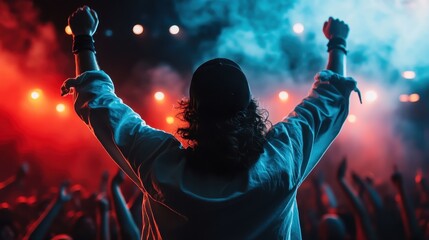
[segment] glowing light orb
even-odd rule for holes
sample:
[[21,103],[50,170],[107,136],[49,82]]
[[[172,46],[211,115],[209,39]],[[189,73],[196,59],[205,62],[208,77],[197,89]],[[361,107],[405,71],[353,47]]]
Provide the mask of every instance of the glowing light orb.
[[174,122],[174,117],[170,116],[169,115],[166,119],[167,124],[173,124]]
[[358,120],[357,119],[356,115],[350,114],[347,118],[348,122],[353,123],[354,123]]
[[409,95],[405,94],[401,94],[399,97],[400,102],[409,102]]
[[376,101],[378,97],[377,91],[376,93],[374,90],[369,90],[371,91],[367,91],[365,95],[365,99],[367,103],[368,102],[371,103]]
[[60,112],[64,112],[66,108],[64,104],[60,103],[56,105],[56,111],[62,113]]
[[413,71],[404,71],[402,74],[403,78],[407,79],[411,79],[410,80],[415,78],[416,76],[415,72]]
[[106,29],[104,33],[106,37],[112,37],[113,35],[113,31],[110,29]]
[[279,92],[278,96],[280,100],[284,102],[288,100],[289,96],[287,92],[286,91],[282,91],[280,92]]
[[179,33],[180,32],[180,28],[176,25],[172,25],[169,29],[169,32],[173,35],[175,35]]
[[420,183],[422,181],[423,177],[422,174],[423,176],[422,170],[420,169],[418,169],[416,174],[415,177],[415,181],[416,183]]
[[132,28],[134,34],[137,35],[139,35],[143,33],[144,31],[144,29],[142,25],[138,24],[136,24],[135,26],[134,24],[133,30]]
[[160,101],[164,100],[165,96],[165,94],[163,92],[159,91],[154,94],[154,98],[158,101]]
[[410,94],[409,97],[409,101],[412,102],[417,102],[421,99],[420,98],[419,94],[415,93],[414,94]]
[[301,23],[297,23],[293,25],[293,30],[296,34],[300,34],[304,32],[304,25]]
[[35,90],[31,91],[30,96],[31,99],[35,100],[40,99],[41,95],[42,95],[42,91],[39,89],[33,89]]
[[65,28],[65,33],[68,35],[72,35],[72,30],[70,26],[68,24]]

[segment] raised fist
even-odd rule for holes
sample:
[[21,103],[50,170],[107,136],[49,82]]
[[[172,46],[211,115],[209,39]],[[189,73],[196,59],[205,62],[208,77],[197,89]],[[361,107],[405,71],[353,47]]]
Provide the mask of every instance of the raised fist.
[[348,25],[342,21],[331,17],[324,23],[323,28],[323,32],[327,39],[329,40],[336,37],[341,38],[345,40],[348,37],[349,29]]
[[85,35],[92,36],[96,31],[99,22],[97,14],[94,10],[90,9],[87,5],[77,9],[75,12],[70,15],[68,19],[68,23],[72,31],[73,35],[74,36]]

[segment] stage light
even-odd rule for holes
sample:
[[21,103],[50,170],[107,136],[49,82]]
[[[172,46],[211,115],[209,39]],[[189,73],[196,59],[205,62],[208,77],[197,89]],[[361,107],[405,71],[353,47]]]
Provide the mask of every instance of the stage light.
[[170,116],[169,115],[166,119],[167,124],[171,124],[170,125],[174,123],[174,117]]
[[35,100],[40,99],[40,98],[42,94],[42,90],[38,89],[33,89],[35,90],[31,91],[30,96],[31,99]]
[[154,98],[158,101],[160,101],[164,100],[165,96],[165,94],[163,92],[159,91],[154,94]]
[[287,92],[286,91],[282,91],[280,92],[279,92],[278,96],[281,101],[285,102],[287,101],[289,96]]
[[351,114],[347,117],[348,122],[353,123],[355,123],[357,121],[357,117],[355,115]]
[[416,76],[415,72],[413,71],[404,71],[402,74],[403,78],[407,79],[411,79],[410,80],[415,78]]
[[304,32],[304,28],[303,24],[299,23],[297,23],[293,25],[293,30],[296,34],[300,34]]
[[377,93],[373,90],[370,90],[366,92],[365,97],[366,102],[370,102],[368,103],[374,102],[376,101],[378,97]]
[[104,33],[106,37],[112,37],[113,35],[113,31],[110,29],[106,29]]
[[420,169],[418,169],[416,174],[415,177],[415,181],[416,183],[420,183],[422,181],[423,177],[422,174],[423,176],[422,170]]
[[401,94],[399,97],[400,102],[409,102],[409,95],[405,94]]
[[409,97],[409,101],[412,102],[417,102],[421,99],[420,98],[419,94],[415,93],[414,94],[410,94]]
[[180,29],[177,25],[173,25],[169,28],[169,32],[173,35],[175,35],[179,33]]
[[64,104],[60,103],[56,105],[56,111],[60,113],[65,111],[66,108]]
[[144,29],[142,25],[138,24],[136,24],[136,26],[135,24],[133,28],[133,32],[135,35],[139,35],[143,33],[144,31]]
[[65,28],[65,33],[68,35],[72,35],[72,31],[70,26],[68,24]]

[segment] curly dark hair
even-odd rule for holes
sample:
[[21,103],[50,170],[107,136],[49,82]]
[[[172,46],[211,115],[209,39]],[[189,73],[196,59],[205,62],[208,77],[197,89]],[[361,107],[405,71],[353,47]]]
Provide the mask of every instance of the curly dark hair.
[[231,116],[224,119],[220,118],[207,118],[198,113],[192,106],[189,100],[184,99],[179,102],[179,111],[178,118],[187,123],[187,127],[178,128],[177,132],[183,139],[187,140],[192,149],[189,159],[191,162],[191,166],[213,173],[223,175],[230,175],[248,169],[255,163],[260,155],[263,151],[263,146],[266,141],[265,135],[267,131],[268,115],[267,111],[258,107],[256,100],[252,99],[248,107],[243,110],[238,112]]

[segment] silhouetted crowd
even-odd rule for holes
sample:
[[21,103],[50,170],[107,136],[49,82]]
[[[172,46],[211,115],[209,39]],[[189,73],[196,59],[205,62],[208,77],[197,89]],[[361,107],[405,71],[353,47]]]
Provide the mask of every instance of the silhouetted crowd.
[[[323,173],[312,174],[298,194],[298,203],[302,209],[300,217],[303,239],[429,239],[429,187],[426,176],[420,172],[413,178],[404,178],[399,169],[392,171],[390,182],[376,182],[370,177],[364,177],[351,170],[347,175],[347,160],[343,159],[336,171],[335,182],[328,182]],[[141,191],[129,181],[131,188],[124,195],[121,189],[126,178],[120,169],[110,180],[107,172],[100,177],[100,187],[97,192],[91,193],[81,185],[65,181],[60,186],[29,192],[25,186],[30,184],[27,175],[31,168],[26,162],[20,166],[18,171],[0,182],[0,240],[25,239],[133,239],[140,239],[140,231],[142,224],[141,206],[143,197]]]

